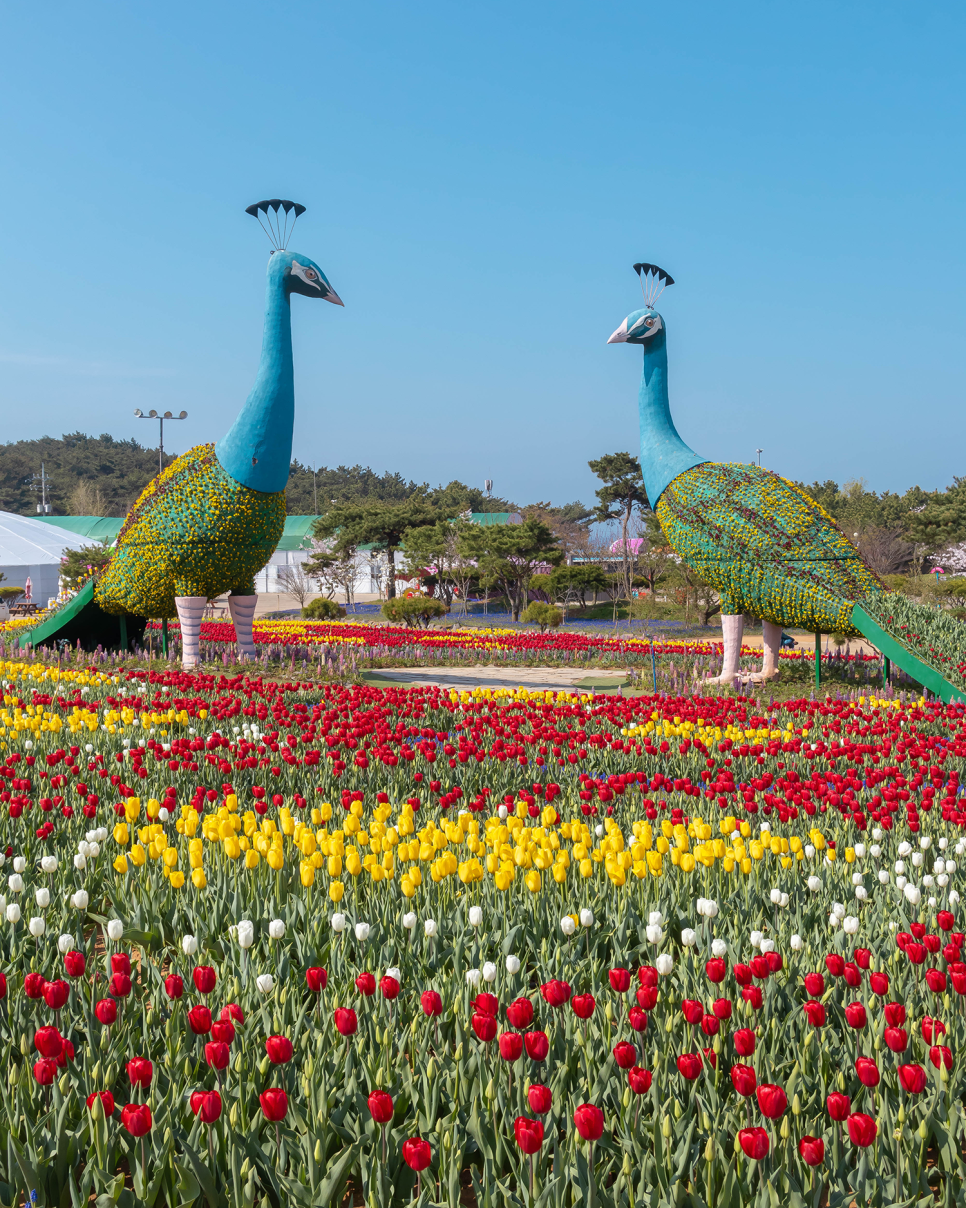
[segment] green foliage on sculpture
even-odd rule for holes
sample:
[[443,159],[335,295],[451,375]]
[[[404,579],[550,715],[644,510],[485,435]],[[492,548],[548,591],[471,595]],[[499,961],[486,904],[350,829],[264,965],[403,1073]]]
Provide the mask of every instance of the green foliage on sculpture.
[[243,595],[254,594],[254,575],[268,562],[282,535],[285,516],[284,494],[259,492],[237,482],[219,464],[211,444],[197,446],[179,457],[145,488],[126,520],[118,538],[116,553],[96,586],[96,602],[108,613],[128,612],[147,617],[173,617],[175,596],[199,596],[211,598],[228,591]]
[[722,596],[722,614],[733,615],[748,612],[779,625],[855,635],[850,615],[855,602],[882,592],[883,586],[826,511],[792,483],[771,472],[752,465],[703,463],[676,477],[662,495],[655,510],[669,542],[679,556]]

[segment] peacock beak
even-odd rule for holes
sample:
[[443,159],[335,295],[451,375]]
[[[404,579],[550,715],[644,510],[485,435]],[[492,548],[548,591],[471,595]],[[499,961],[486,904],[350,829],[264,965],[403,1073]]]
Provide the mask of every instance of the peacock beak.
[[628,334],[627,327],[627,319],[625,319],[621,325],[609,338],[607,342],[609,344],[627,341]]
[[344,307],[344,304],[336,292],[329,285],[328,291],[324,296],[324,300],[328,301],[337,305]]

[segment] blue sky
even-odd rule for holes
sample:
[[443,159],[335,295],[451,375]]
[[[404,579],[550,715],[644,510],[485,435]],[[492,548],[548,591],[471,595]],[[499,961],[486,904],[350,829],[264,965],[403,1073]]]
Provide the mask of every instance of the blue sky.
[[295,298],[297,408],[295,455],[309,464],[367,464],[431,482],[494,480],[497,491],[518,501],[593,499],[588,457],[639,446],[635,411],[641,352],[604,341],[641,297],[630,264],[641,258],[661,263],[678,281],[660,301],[668,329],[672,408],[684,439],[712,460],[750,460],[760,445],[764,464],[796,479],[865,477],[874,489],[937,488],[966,472],[964,387],[964,13],[960,6],[881,3],[610,5],[568,3],[199,3],[6,6],[0,26],[0,77],[3,233],[0,237],[0,385],[6,440],[80,430],[156,442],[155,428],[132,418],[134,407],[190,411],[170,432],[174,450],[221,436],[247,395],[258,359],[267,240],[243,208],[266,196],[292,197],[309,207],[290,246],[319,262],[346,303],[344,310]]

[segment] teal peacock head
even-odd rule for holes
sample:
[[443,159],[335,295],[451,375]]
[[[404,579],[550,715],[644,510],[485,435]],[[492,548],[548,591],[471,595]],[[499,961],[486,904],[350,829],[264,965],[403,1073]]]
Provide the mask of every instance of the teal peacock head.
[[305,206],[289,200],[271,199],[256,203],[246,208],[246,212],[255,218],[270,240],[273,249],[268,263],[268,277],[284,290],[287,297],[294,293],[328,301],[340,306],[344,305],[319,265],[305,255],[289,251],[287,245],[299,216],[305,212]]
[[643,262],[633,264],[634,271],[638,274],[645,303],[644,308],[632,312],[609,338],[608,343],[648,344],[652,349],[662,345],[665,340],[665,328],[663,318],[654,308],[654,303],[667,286],[675,284],[673,278],[657,265]]

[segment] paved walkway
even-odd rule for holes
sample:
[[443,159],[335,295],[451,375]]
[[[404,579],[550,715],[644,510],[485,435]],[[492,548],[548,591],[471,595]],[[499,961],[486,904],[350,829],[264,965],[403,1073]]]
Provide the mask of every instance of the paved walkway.
[[471,691],[477,688],[514,688],[523,687],[533,690],[561,690],[617,691],[627,678],[620,673],[593,675],[584,670],[548,668],[548,667],[507,669],[494,666],[477,665],[473,667],[453,669],[443,668],[396,668],[366,673],[363,678],[368,682],[379,685],[394,683],[409,685],[435,685],[460,691]]

